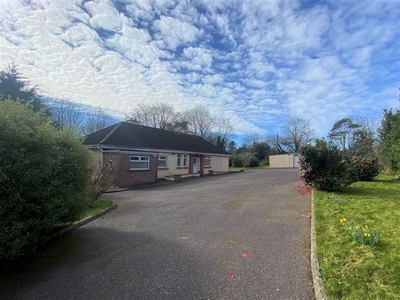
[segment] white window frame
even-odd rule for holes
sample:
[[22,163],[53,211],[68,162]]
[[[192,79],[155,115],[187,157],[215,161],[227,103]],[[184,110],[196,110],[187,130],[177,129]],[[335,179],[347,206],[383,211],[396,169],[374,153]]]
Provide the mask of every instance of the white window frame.
[[177,154],[177,167],[187,167],[188,159],[188,155],[184,154]]
[[[168,157],[165,155],[159,155],[158,158],[158,167],[159,169],[163,169],[168,168]],[[164,166],[160,166],[160,162],[165,162],[165,165]]]
[[[149,170],[150,166],[150,157],[148,156],[131,156],[130,159],[130,166],[129,170]],[[147,167],[133,167],[132,164],[136,162],[143,163],[147,163]]]
[[[211,167],[211,156],[204,156],[203,163],[204,163],[204,167]],[[208,164],[206,163],[208,160]]]

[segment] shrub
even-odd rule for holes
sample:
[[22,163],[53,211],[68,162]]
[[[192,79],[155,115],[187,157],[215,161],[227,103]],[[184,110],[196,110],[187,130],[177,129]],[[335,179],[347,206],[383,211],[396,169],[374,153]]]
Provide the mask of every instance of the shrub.
[[232,155],[232,166],[235,167],[243,167],[243,165],[242,156],[239,154],[236,154]]
[[357,181],[358,177],[351,162],[342,151],[337,148],[332,142],[327,143],[327,142],[319,140],[315,146],[306,146],[301,149],[299,161],[301,177],[307,184],[320,190],[333,191]]
[[94,202],[98,200],[101,196],[103,194],[107,191],[110,185],[110,179],[112,178],[113,172],[111,168],[106,164],[105,163],[102,167],[100,163],[99,162],[99,166],[97,168],[94,166],[90,182],[91,192],[91,198],[92,202]]
[[252,156],[250,159],[249,163],[249,167],[258,167],[260,163],[260,161],[256,156]]
[[0,258],[12,258],[22,255],[24,251],[48,239],[55,227],[61,223],[72,221],[76,219],[80,213],[90,205],[90,193],[89,182],[91,173],[90,166],[90,153],[72,133],[68,131],[61,132],[56,129],[50,119],[41,112],[33,112],[28,105],[15,101],[0,101],[0,229]]
[[262,159],[261,155],[258,153],[256,152],[252,155],[255,157],[260,160]]
[[376,158],[361,158],[353,156],[351,159],[352,161],[353,167],[355,170],[359,181],[370,181],[379,174],[380,170],[380,167]]

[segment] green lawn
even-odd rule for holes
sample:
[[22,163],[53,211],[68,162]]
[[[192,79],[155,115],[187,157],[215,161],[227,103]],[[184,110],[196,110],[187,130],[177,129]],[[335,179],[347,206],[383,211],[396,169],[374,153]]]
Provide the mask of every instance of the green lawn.
[[[332,198],[332,193],[315,191],[314,199],[317,251],[324,286],[328,299],[400,299],[400,181],[389,176],[381,174],[373,182],[358,182],[353,184],[340,192],[336,192]],[[380,233],[380,241],[374,245],[365,245],[355,241],[346,229],[346,223],[351,220],[356,221],[363,228],[368,225],[368,230],[374,229]]]

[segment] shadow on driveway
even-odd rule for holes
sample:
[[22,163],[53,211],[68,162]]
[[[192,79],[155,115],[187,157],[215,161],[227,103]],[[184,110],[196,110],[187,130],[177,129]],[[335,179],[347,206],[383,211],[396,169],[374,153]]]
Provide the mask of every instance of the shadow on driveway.
[[178,243],[160,239],[155,239],[148,234],[142,233],[121,232],[104,228],[90,228],[84,227],[54,242],[50,249],[45,257],[30,259],[25,266],[21,265],[7,274],[1,274],[0,285],[1,299],[153,299],[187,299],[188,294],[193,299],[206,299],[213,282],[211,273],[213,262],[208,260],[205,261]]

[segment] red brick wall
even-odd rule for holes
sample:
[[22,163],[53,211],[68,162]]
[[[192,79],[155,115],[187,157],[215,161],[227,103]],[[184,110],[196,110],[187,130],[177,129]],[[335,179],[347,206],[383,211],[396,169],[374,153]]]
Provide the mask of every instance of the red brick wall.
[[141,155],[150,157],[150,166],[149,170],[130,170],[130,160],[131,154],[119,154],[117,159],[117,155],[113,156],[113,166],[118,161],[117,171],[115,175],[116,179],[116,185],[122,188],[130,187],[147,184],[153,183],[157,183],[157,167],[158,161],[157,156],[149,155]]

